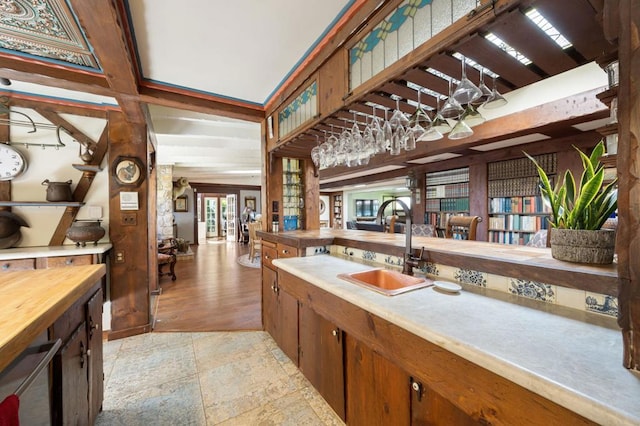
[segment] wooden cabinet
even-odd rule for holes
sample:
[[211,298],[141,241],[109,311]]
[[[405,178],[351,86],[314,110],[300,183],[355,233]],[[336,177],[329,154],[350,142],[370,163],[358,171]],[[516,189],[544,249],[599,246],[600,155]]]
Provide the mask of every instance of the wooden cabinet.
[[8,272],[18,270],[22,270],[45,269],[71,266],[88,265],[98,263],[97,255],[93,254],[85,254],[81,255],[55,256],[49,257],[27,258],[6,260],[0,261],[0,272]]
[[52,364],[52,417],[54,425],[85,424],[93,424],[97,415],[101,409],[103,397],[103,355],[101,330],[103,293],[99,282],[92,289],[75,303],[50,327],[49,334],[51,340],[59,338],[63,341],[62,348],[54,358]]
[[84,265],[88,265],[92,264],[97,263],[94,258],[95,255],[87,254],[85,255],[55,256],[56,257],[45,257],[36,259],[36,264],[38,269],[42,269],[63,267]]
[[0,262],[0,272],[7,272],[25,270],[31,270],[35,269],[36,260],[32,258],[27,259],[19,259],[5,260]]
[[346,376],[347,420],[349,425],[410,425],[410,413],[409,375],[393,363],[374,351],[368,346],[348,334],[345,338],[345,364]]
[[263,258],[269,255],[269,261],[263,263],[262,276],[263,327],[273,338],[286,355],[298,366],[298,300],[281,289],[278,283],[278,276],[271,262],[274,257],[292,257],[297,255],[297,249],[286,245],[278,244],[276,249],[263,242]]
[[341,419],[345,420],[344,364],[343,359],[343,332],[334,324],[317,313],[304,303],[299,303],[299,328],[300,332],[299,339],[299,368],[305,376],[324,398]]
[[410,380],[410,401],[411,425],[449,425],[464,426],[483,425],[487,423],[475,420],[453,404],[448,400],[425,385],[419,380],[412,377]]

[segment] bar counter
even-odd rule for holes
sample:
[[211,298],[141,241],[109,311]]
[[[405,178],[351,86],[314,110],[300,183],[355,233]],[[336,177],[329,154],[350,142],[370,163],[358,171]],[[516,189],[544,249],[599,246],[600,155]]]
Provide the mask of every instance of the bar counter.
[[[552,258],[550,249],[492,243],[480,241],[467,241],[429,237],[412,237],[412,248],[416,254],[424,246],[423,259],[429,262],[465,268],[522,279],[557,285],[609,295],[616,296],[618,291],[617,263],[606,265],[589,265],[560,261]],[[405,235],[357,230],[343,230],[322,229],[314,230],[291,231],[275,233],[259,231],[258,235],[263,239],[271,242],[285,244],[301,249],[334,244],[398,256],[402,256],[405,249]]]

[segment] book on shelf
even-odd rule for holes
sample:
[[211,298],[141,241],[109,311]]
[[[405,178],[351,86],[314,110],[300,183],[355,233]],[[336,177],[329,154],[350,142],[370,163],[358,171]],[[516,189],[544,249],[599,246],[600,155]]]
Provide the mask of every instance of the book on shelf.
[[426,186],[434,185],[438,185],[451,183],[464,182],[469,180],[469,171],[468,166],[464,168],[454,169],[435,172],[431,172],[426,174]]

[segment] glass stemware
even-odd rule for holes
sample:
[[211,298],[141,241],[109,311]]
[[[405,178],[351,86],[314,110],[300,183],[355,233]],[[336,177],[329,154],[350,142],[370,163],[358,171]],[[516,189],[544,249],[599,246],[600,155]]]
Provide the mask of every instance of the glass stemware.
[[412,115],[409,120],[409,125],[415,139],[420,141],[420,138],[427,130],[431,128],[432,121],[428,114],[424,110],[421,103],[421,90],[418,90],[418,105],[415,112]]
[[477,99],[483,95],[482,91],[472,82],[467,78],[466,73],[466,61],[464,56],[462,56],[461,59],[462,68],[461,79],[456,89],[453,93],[453,98],[460,104],[467,104]]
[[442,108],[439,112],[443,118],[448,118],[457,119],[464,111],[464,110],[458,101],[453,97],[452,92],[452,83],[449,79],[449,96],[445,102]]
[[469,127],[473,127],[480,124],[484,123],[486,120],[471,103],[466,105],[465,111],[459,120],[464,120]]
[[311,157],[312,161],[316,168],[320,168],[320,150],[319,137],[320,136],[316,135],[316,146],[313,147],[311,151]]
[[454,140],[465,138],[470,136],[474,133],[472,129],[468,126],[464,119],[460,118],[455,125],[451,131],[448,136],[449,139]]
[[399,99],[396,99],[396,108],[390,120],[391,127],[394,131],[401,126],[406,128],[409,124],[409,121],[405,114],[400,110],[399,103]]
[[452,130],[450,125],[446,119],[442,116],[440,108],[440,100],[439,96],[436,97],[437,103],[436,115],[432,122],[432,128],[439,132],[442,135],[447,133]]
[[376,154],[380,153],[385,152],[386,148],[386,144],[384,138],[384,133],[379,119],[376,114],[376,106],[372,106],[373,114],[372,122],[370,126],[373,134],[375,138],[375,152]]
[[476,106],[479,106],[485,103],[489,98],[492,94],[492,90],[485,84],[484,79],[484,69],[482,66],[480,69],[480,81],[478,87],[483,94],[475,100],[470,103]]
[[493,77],[493,87],[491,96],[487,100],[483,106],[484,108],[489,109],[493,109],[498,108],[507,104],[507,100],[497,91],[496,82],[496,77]]
[[392,148],[393,131],[390,124],[388,119],[387,118],[387,110],[385,110],[385,122],[382,129],[383,131],[383,141],[385,149],[386,150],[388,150]]

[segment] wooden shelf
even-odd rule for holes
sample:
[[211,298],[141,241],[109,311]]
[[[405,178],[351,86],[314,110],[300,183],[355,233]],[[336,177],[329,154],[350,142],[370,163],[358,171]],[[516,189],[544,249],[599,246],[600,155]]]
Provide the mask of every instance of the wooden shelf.
[[0,206],[35,206],[42,207],[40,206],[53,207],[80,207],[84,205],[84,202],[76,202],[72,201],[66,202],[58,202],[36,201],[0,201]]
[[617,97],[618,86],[614,86],[614,87],[609,88],[598,94],[596,96],[601,102],[607,105],[607,107],[610,107],[611,105],[612,100],[616,97]]

